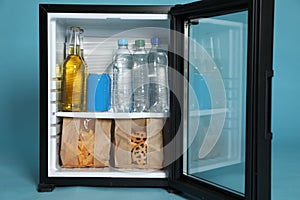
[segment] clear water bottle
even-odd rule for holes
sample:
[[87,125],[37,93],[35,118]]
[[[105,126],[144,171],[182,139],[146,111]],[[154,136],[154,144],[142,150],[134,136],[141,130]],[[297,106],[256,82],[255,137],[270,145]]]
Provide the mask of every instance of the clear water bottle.
[[149,101],[148,86],[149,82],[148,73],[148,68],[147,64],[148,64],[147,58],[148,58],[147,52],[145,48],[145,40],[136,40],[135,43],[136,48],[133,53],[133,71],[132,69],[133,75],[132,79],[133,85],[134,103],[133,110],[135,112],[146,112],[148,111]]
[[128,40],[124,39],[119,39],[118,42],[118,48],[114,56],[113,57],[113,94],[112,101],[113,111],[116,112],[131,112],[132,110],[132,93],[133,95],[132,86],[132,73],[133,59],[131,54],[128,48]]
[[149,53],[148,58],[149,77],[150,81],[149,93],[150,99],[150,111],[153,112],[168,112],[169,110],[169,97],[168,74],[168,58],[166,53],[163,49],[159,48],[160,42],[161,44],[160,38],[152,38],[151,41],[152,47]]

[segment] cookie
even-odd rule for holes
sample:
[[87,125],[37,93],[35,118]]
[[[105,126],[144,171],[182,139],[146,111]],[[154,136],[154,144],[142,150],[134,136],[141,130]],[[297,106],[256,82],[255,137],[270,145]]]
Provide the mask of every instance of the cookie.
[[138,165],[145,165],[147,162],[147,144],[143,142],[141,142],[132,149],[131,154],[132,159],[132,163]]
[[130,147],[131,153],[135,147],[139,145],[138,143],[130,142]]
[[147,138],[147,135],[145,131],[136,131],[132,133],[131,136],[131,143],[135,143],[138,144],[142,142],[145,142]]

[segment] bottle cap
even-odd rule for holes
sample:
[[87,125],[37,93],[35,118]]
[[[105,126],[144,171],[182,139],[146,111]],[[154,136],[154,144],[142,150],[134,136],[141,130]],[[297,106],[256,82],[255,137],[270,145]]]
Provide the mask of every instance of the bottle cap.
[[153,45],[157,45],[161,43],[161,42],[160,38],[156,37],[151,39],[151,44]]
[[128,40],[126,39],[119,39],[118,41],[118,45],[128,45]]
[[69,28],[73,31],[80,31],[80,27],[79,27],[74,26]]
[[139,47],[141,46],[145,46],[145,40],[135,40],[135,45]]

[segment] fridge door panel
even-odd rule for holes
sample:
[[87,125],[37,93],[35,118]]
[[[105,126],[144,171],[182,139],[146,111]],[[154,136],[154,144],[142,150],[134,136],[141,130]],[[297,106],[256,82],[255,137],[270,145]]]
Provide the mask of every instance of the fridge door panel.
[[[186,87],[187,101],[187,123],[185,129],[186,130],[184,137],[187,137],[187,151],[183,154],[187,161],[184,166],[186,169],[186,175],[198,179],[202,179],[216,185],[234,190],[240,193],[244,193],[245,173],[245,121],[246,89],[246,73],[247,63],[246,61],[247,49],[246,43],[247,39],[247,11],[237,13],[224,15],[216,17],[193,19],[194,23],[189,25],[189,57],[188,70],[185,76],[189,81],[189,86]],[[201,113],[205,110],[212,110],[211,114],[205,116]]]
[[[176,70],[180,72],[184,78],[182,85],[180,102],[181,106],[180,111],[174,110],[170,113],[182,113],[180,119],[174,117],[171,119],[180,125],[177,131],[173,131],[175,154],[182,154],[180,158],[172,157],[175,161],[171,167],[169,182],[171,187],[204,199],[254,199],[270,199],[270,138],[263,137],[270,132],[270,75],[267,79],[265,74],[270,74],[272,68],[271,64],[272,56],[273,12],[273,1],[246,1],[208,0],[175,7],[171,10],[173,27],[178,33],[171,35],[172,49],[175,53],[172,60]],[[260,109],[267,110],[267,114],[263,114],[266,120],[259,118]],[[264,62],[268,62],[268,66],[257,63],[258,58]],[[258,155],[256,151],[264,149],[265,153]],[[263,33],[258,27],[262,27],[268,23]],[[263,53],[259,50],[263,46],[267,54]],[[258,179],[259,175],[265,179]],[[258,83],[266,82],[262,85]],[[173,98],[173,102],[178,96]]]

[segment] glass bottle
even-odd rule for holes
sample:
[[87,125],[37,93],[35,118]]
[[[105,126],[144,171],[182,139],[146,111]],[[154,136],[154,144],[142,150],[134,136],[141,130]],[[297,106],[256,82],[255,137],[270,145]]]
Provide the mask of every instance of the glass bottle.
[[86,93],[87,95],[86,88],[87,84],[88,70],[88,66],[86,61],[84,57],[84,46],[83,42],[84,36],[84,29],[80,29],[80,55],[83,61],[83,63],[85,67],[85,75],[84,79],[83,94],[83,106],[82,111],[86,111]]
[[71,34],[69,40],[69,48],[68,55],[63,64],[62,71],[62,100],[61,102],[63,111],[83,111],[83,93],[84,89],[85,69],[84,63],[80,55],[80,27],[71,27]]
[[148,56],[147,52],[145,48],[145,40],[136,40],[135,43],[136,48],[133,53],[133,67],[132,71],[133,93],[134,97],[133,106],[133,111],[136,112],[148,112],[149,101],[148,90],[149,79],[148,74],[148,68],[147,64],[148,64],[147,58]]

